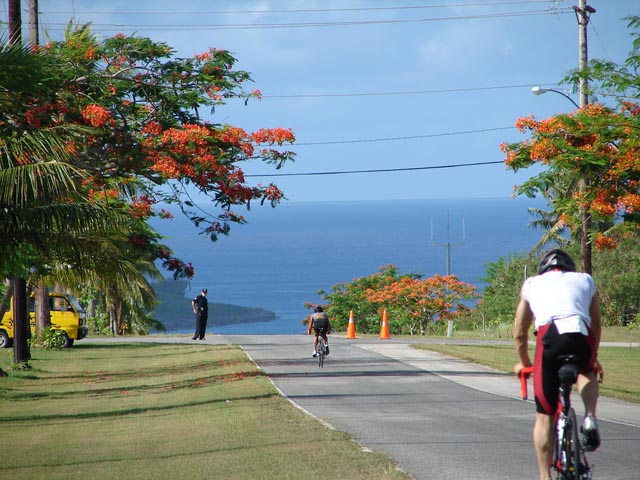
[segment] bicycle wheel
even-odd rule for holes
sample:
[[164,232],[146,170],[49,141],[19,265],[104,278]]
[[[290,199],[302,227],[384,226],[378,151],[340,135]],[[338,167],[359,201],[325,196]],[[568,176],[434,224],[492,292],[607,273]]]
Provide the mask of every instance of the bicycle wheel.
[[324,340],[321,338],[318,339],[317,348],[317,354],[319,367],[322,368],[324,363],[324,359],[325,345]]
[[[580,454],[581,448],[578,437],[578,429],[575,412],[571,407],[567,415],[560,413],[556,421],[556,442],[554,448],[553,463],[552,468],[555,480],[580,480]],[[561,428],[558,423],[563,424]]]
[[571,480],[580,480],[581,477],[580,472],[580,454],[581,446],[579,440],[578,429],[579,429],[574,409],[570,407],[568,418],[568,428],[570,428],[570,436],[569,434],[570,441],[568,444],[568,449],[567,453],[570,460],[569,470],[570,474],[568,478]]

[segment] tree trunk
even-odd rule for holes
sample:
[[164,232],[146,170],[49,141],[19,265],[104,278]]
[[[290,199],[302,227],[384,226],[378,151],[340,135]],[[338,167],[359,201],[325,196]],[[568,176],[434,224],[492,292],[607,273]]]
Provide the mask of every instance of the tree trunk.
[[48,289],[44,284],[40,284],[35,291],[35,317],[36,335],[37,343],[41,346],[43,339],[43,332],[50,324],[50,307]]
[[581,241],[582,271],[591,275],[593,270],[592,261],[592,248],[589,236],[591,229],[591,217],[587,210],[586,212],[586,207],[582,207],[581,217]]
[[110,304],[108,308],[110,321],[110,325],[111,333],[116,336],[119,334],[118,329],[118,325],[117,318],[116,309],[114,305]]
[[39,33],[38,4],[38,0],[29,0],[28,4],[29,14],[29,40],[32,47],[39,45]]
[[88,300],[87,311],[87,317],[90,318],[95,318],[96,312],[96,300],[92,298]]
[[13,292],[14,340],[14,363],[28,366],[28,362],[30,355],[28,340],[30,336],[30,332],[29,317],[27,307],[27,296],[26,281],[20,277],[13,280],[14,285]]
[[13,46],[22,45],[22,30],[21,7],[21,0],[8,0],[8,12],[9,34],[9,44]]

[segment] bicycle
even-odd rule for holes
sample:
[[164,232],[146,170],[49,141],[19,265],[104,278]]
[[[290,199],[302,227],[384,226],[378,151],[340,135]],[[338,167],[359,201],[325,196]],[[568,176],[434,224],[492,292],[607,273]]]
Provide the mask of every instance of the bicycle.
[[[571,405],[571,392],[573,385],[577,382],[578,368],[575,363],[576,359],[575,355],[563,355],[558,358],[562,364],[558,372],[560,383],[558,399],[559,403],[554,425],[555,437],[554,451],[550,467],[553,480],[592,480],[592,470],[589,464],[579,437],[579,429],[576,417],[575,411]],[[527,400],[527,379],[533,371],[533,367],[525,367],[520,371],[521,390],[523,400]]]
[[316,352],[318,360],[319,368],[323,368],[327,345],[323,337],[324,333],[324,329],[318,329],[318,340],[316,346]]

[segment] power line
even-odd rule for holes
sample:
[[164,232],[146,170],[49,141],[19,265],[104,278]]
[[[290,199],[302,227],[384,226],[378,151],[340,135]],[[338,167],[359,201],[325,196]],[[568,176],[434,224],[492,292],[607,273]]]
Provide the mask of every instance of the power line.
[[[307,22],[285,23],[237,24],[156,24],[152,25],[142,24],[110,23],[110,24],[92,23],[92,26],[105,31],[126,28],[130,28],[145,31],[154,31],[158,30],[169,31],[198,30],[235,30],[301,28],[320,27],[334,27],[368,25],[418,23],[459,20],[491,19],[495,18],[520,17],[542,15],[551,15],[572,13],[574,11],[567,9],[553,11],[547,10],[539,10],[519,12],[441,17],[410,19],[376,20],[345,21]],[[50,30],[66,28],[67,23],[52,23],[47,24]]]
[[[351,12],[384,11],[451,8],[481,7],[507,5],[512,6],[516,5],[549,3],[549,0],[518,0],[514,1],[503,1],[476,3],[446,4],[434,5],[399,6],[385,7],[368,7],[338,8],[308,9],[248,10],[217,10],[195,11],[118,11],[117,13],[123,15],[188,15],[193,14],[197,15],[210,14],[249,14],[262,13],[266,14],[283,13],[328,13]],[[104,15],[112,15],[114,11],[49,11],[50,14],[81,14]]]
[[394,141],[438,137],[479,133],[511,129],[516,128],[513,126],[509,126],[507,127],[499,127],[493,128],[443,133],[396,137],[392,137],[368,139],[348,140],[313,142],[308,142],[300,143],[296,142],[296,146],[330,145],[335,144],[343,144],[366,143]]
[[341,171],[315,172],[268,174],[250,174],[244,175],[245,178],[252,177],[276,177],[299,176],[315,176],[336,175],[349,174],[372,173],[382,173],[408,171],[459,168],[465,167],[498,164],[503,164],[503,161],[489,161],[485,162],[478,162],[459,164],[454,164],[431,166],[411,167],[384,169],[351,170]]
[[[261,98],[313,98],[336,97],[380,96],[420,95],[421,94],[448,93],[470,92],[519,88],[531,88],[531,84],[521,84],[517,85],[496,86],[442,89],[426,90],[383,92],[363,92],[341,93],[315,94],[316,93],[304,94],[283,94],[269,95],[263,94]],[[547,83],[535,83],[541,86],[556,85],[556,82],[549,82]]]

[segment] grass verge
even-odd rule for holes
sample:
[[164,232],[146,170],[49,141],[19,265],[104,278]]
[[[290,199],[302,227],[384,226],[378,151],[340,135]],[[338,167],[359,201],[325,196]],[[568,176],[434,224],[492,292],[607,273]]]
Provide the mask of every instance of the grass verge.
[[[640,348],[624,346],[616,347],[608,347],[600,346],[598,357],[605,370],[605,377],[600,389],[602,395],[636,403],[640,403],[640,356]],[[440,344],[417,344],[413,347],[437,352],[488,366],[499,371],[511,373],[517,360],[514,347],[510,345],[462,345]],[[533,350],[531,354],[533,359]]]
[[33,350],[29,371],[13,371],[6,368],[10,363],[10,351],[0,352],[0,365],[10,373],[10,377],[0,379],[0,436],[3,454],[0,464],[0,478],[25,479],[165,479],[174,478],[267,479],[334,478],[365,479],[409,479],[408,475],[398,471],[386,456],[365,452],[346,434],[328,429],[312,418],[291,406],[239,348],[232,346],[136,344],[88,344],[61,351]]

